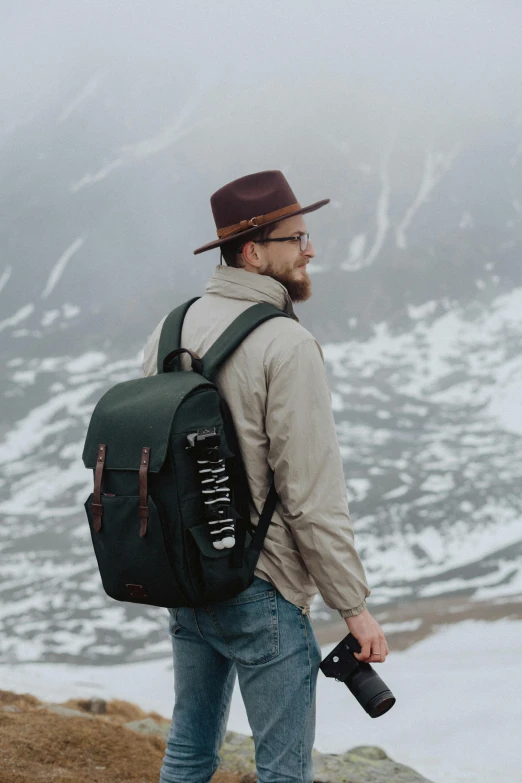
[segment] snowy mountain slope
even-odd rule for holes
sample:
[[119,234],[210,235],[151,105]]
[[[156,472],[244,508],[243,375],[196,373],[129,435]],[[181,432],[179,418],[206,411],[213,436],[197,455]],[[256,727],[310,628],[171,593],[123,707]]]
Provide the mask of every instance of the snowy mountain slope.
[[423,317],[431,308],[411,309],[412,330],[394,337],[384,323],[378,326],[373,340],[324,346],[333,379],[333,400],[358,540],[372,578],[374,600],[436,595],[447,591],[486,595],[521,591],[522,511],[522,355],[520,339],[522,328],[522,289],[514,289],[511,294],[496,298],[491,308],[477,307],[451,311],[436,318]]
[[[358,546],[365,561],[376,604],[451,593],[485,599],[522,593],[522,425],[520,399],[522,384],[522,287],[496,298],[491,305],[451,309],[441,316],[435,304],[410,309],[411,329],[394,335],[384,323],[378,325],[371,339],[325,344],[324,349]],[[0,656],[3,661],[37,660],[102,662],[144,659],[169,653],[162,610],[112,602],[102,591],[82,506],[91,489],[92,478],[81,462],[83,440],[91,408],[107,387],[140,374],[139,353],[123,358],[111,350],[27,360],[20,356],[9,359],[3,385],[3,436],[0,448],[1,484],[0,570],[2,574]],[[65,317],[61,315],[41,331],[54,329]],[[313,611],[324,619],[325,607],[318,602]]]
[[[323,342],[357,538],[377,603],[459,592],[482,599],[520,593],[521,521],[521,459],[522,165],[519,109],[493,116],[446,115],[425,104],[398,113],[395,103],[335,80],[300,84],[279,79],[248,95],[250,112],[243,112],[244,96],[232,88],[225,96],[174,73],[154,73],[155,94],[151,94],[150,77],[137,67],[70,74],[45,107],[3,127],[0,143],[0,355],[6,368],[0,380],[0,480],[1,654],[6,660],[126,660],[157,655],[167,650],[162,611],[113,603],[102,593],[82,508],[91,484],[80,458],[87,420],[96,400],[109,385],[140,374],[139,349],[160,318],[180,301],[201,292],[218,259],[217,251],[194,259],[192,249],[215,235],[207,197],[225,182],[250,171],[282,167],[299,198],[308,202],[331,196],[330,206],[307,217],[317,255],[312,265],[314,297],[298,311],[301,321]],[[295,106],[310,106],[305,124]],[[258,112],[264,112],[264,133],[259,135]],[[318,601],[316,617],[330,616]]]

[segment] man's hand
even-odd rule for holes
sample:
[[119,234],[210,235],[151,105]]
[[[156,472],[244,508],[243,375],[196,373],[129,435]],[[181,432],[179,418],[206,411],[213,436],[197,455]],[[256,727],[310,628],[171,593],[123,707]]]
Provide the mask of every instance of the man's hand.
[[361,646],[361,653],[354,653],[354,657],[361,662],[373,663],[384,662],[389,651],[385,636],[379,624],[371,615],[367,609],[355,616],[345,618],[345,621],[351,634],[355,637]]

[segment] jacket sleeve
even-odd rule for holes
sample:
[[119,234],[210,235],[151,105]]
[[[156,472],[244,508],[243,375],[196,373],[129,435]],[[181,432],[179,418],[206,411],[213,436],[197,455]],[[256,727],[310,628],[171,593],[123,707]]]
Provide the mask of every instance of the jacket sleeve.
[[266,418],[266,429],[270,444],[268,460],[274,473],[277,492],[282,506],[283,518],[291,531],[300,553],[326,604],[344,617],[356,615],[365,608],[365,598],[370,594],[362,564],[354,547],[354,536],[350,520],[346,488],[326,374],[319,346],[313,338],[306,338],[292,348],[269,373]]
[[157,357],[161,330],[166,317],[166,315],[160,322],[147,340],[144,348],[142,366],[144,377],[152,376],[157,374]]

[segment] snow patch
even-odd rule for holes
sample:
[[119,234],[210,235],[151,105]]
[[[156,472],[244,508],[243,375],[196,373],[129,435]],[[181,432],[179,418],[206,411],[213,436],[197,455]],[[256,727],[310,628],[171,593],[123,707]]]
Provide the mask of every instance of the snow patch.
[[459,228],[462,230],[467,230],[475,228],[475,222],[473,217],[470,212],[464,212],[459,222]]
[[74,317],[80,313],[80,307],[66,303],[62,307],[62,311],[65,318],[68,319]]
[[56,124],[58,126],[65,122],[73,114],[88,100],[96,96],[99,84],[99,75],[94,75],[77,94],[72,100],[62,111],[59,116]]
[[341,264],[341,269],[349,271],[359,269],[363,257],[366,244],[366,234],[358,234],[351,240],[349,248],[349,257],[345,262]]
[[65,365],[65,369],[70,373],[75,373],[88,372],[99,367],[100,367],[106,363],[107,359],[106,355],[100,352],[91,351],[86,353],[79,357],[70,361]]
[[42,317],[41,322],[41,326],[45,328],[45,327],[49,326],[58,318],[60,314],[60,310],[53,310],[45,311]]
[[428,316],[432,314],[436,311],[438,304],[436,300],[431,300],[419,306],[409,305],[407,307],[408,316],[413,320],[425,319]]
[[412,203],[407,209],[402,219],[399,223],[396,229],[396,244],[398,248],[405,249],[407,245],[406,232],[410,225],[415,215],[424,203],[428,201],[430,195],[446,172],[451,168],[452,163],[458,153],[458,147],[448,153],[440,152],[434,152],[430,146],[426,151],[422,176],[417,193]]
[[10,277],[12,272],[12,267],[8,265],[0,277],[0,293],[6,285]]
[[9,327],[18,325],[21,322],[29,317],[34,311],[34,304],[28,304],[19,309],[14,315],[0,322],[0,332]]
[[[3,444],[0,444],[0,464],[10,464],[33,452],[49,436],[69,426],[68,414],[72,415],[80,403],[86,399],[99,387],[100,383],[91,383],[74,390],[70,390],[54,396],[42,405],[35,407],[8,432]],[[57,421],[52,421],[58,413],[61,418]]]
[[44,290],[41,295],[42,298],[47,298],[54,288],[62,276],[69,261],[81,247],[84,243],[84,237],[78,237],[65,251],[56,263],[51,271]]
[[85,187],[96,184],[106,178],[111,172],[143,160],[153,155],[163,152],[194,129],[194,125],[188,122],[190,118],[201,102],[201,96],[193,95],[185,104],[175,121],[163,129],[155,136],[130,145],[126,145],[121,148],[119,155],[93,174],[89,173],[70,185],[70,191],[75,194]]

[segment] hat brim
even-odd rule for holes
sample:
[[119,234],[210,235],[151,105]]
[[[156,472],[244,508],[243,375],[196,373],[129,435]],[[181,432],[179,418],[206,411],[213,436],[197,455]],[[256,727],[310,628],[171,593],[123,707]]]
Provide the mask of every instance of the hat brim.
[[224,244],[244,238],[259,232],[260,228],[264,228],[272,224],[280,222],[296,215],[310,213],[324,206],[330,202],[330,199],[324,199],[308,206],[298,209],[294,212],[288,213],[285,217],[268,221],[261,226],[251,228],[244,231],[225,238],[216,240],[198,248],[192,252],[196,255],[220,246]]

